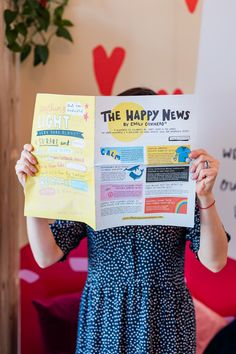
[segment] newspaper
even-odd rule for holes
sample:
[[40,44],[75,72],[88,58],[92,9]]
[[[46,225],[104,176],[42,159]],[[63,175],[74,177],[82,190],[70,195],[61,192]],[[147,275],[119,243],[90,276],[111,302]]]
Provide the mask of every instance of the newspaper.
[[189,154],[196,138],[196,113],[194,95],[111,97],[75,96],[44,94],[37,94],[32,131],[32,144],[35,148],[34,153],[38,161],[38,172],[35,177],[27,177],[25,197],[25,215],[45,218],[80,221],[89,225],[95,230],[127,225],[168,225],[193,227],[195,203],[195,184],[188,169],[191,163]]

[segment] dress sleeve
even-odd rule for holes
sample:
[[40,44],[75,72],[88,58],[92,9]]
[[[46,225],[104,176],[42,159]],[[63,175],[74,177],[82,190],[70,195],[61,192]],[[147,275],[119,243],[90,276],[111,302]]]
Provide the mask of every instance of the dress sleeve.
[[[189,241],[190,241],[190,249],[194,252],[197,259],[199,259],[198,257],[198,253],[200,246],[200,210],[196,200],[195,207],[194,226],[193,228],[187,228],[186,233],[186,240]],[[227,231],[225,231],[227,238],[228,242],[229,242],[231,237],[230,236]]]
[[190,249],[194,252],[197,259],[198,259],[198,253],[200,246],[200,210],[197,204],[197,202],[195,202],[195,208],[194,223],[194,227],[192,228],[186,228],[186,240],[189,241],[190,241]]
[[72,250],[78,246],[81,240],[87,236],[86,228],[86,224],[79,222],[71,221],[57,220],[53,223],[49,225],[56,242],[56,244],[60,247],[64,254],[63,257],[58,261],[65,261],[67,257],[71,250]]

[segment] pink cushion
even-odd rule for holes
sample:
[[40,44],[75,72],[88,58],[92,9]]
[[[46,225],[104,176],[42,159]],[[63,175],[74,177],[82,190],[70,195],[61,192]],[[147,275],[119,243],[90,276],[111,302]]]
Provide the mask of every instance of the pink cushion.
[[32,301],[38,313],[44,348],[44,353],[57,354],[74,354],[75,350],[77,331],[77,323],[81,293],[74,293],[54,297],[46,300],[41,300],[35,299]]
[[196,316],[197,338],[197,354],[202,354],[205,349],[210,341],[222,328],[228,324],[227,320],[221,316],[216,313],[205,305],[199,301],[193,298],[195,308]]

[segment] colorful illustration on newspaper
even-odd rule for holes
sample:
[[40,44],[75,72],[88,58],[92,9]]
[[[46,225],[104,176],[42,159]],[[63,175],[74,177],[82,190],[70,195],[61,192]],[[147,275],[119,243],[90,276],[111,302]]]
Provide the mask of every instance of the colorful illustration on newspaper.
[[32,140],[39,163],[39,171],[38,176],[27,180],[25,211],[25,215],[83,221],[96,230],[125,225],[144,225],[153,224],[160,225],[193,226],[195,199],[195,185],[189,173],[190,160],[189,155],[196,136],[194,97],[190,95],[172,96],[102,97],[71,96],[38,94],[36,102],[32,134]]

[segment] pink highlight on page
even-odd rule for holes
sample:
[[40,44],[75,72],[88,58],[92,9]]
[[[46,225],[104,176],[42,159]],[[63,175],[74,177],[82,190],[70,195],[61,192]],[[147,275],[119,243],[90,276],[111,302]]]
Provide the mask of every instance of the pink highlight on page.
[[106,185],[101,185],[101,201],[109,201],[118,199],[141,198],[143,193],[142,184],[129,184],[125,185],[113,184],[108,184]]

